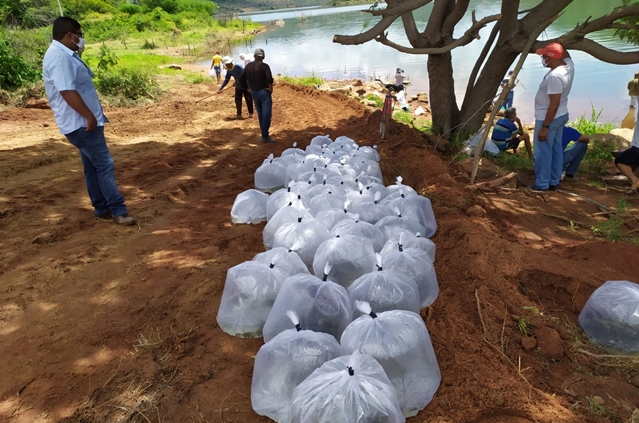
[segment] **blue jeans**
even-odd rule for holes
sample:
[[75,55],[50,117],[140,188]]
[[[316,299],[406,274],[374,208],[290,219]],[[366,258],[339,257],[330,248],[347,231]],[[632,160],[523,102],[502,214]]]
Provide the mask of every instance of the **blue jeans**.
[[564,151],[563,158],[563,169],[565,170],[566,174],[573,175],[577,172],[578,167],[581,161],[584,157],[586,153],[588,148],[588,144],[583,142],[575,142],[572,146]]
[[511,90],[507,95],[506,99],[503,106],[505,108],[510,108],[513,106],[514,96],[514,91]]
[[555,186],[560,182],[563,169],[563,162],[564,156],[562,142],[563,129],[569,118],[568,114],[556,118],[552,121],[548,130],[548,137],[546,141],[539,141],[538,134],[541,129],[543,124],[543,120],[536,120],[534,132],[534,168],[536,176],[535,186],[540,189],[548,189],[550,185]]
[[262,139],[268,139],[272,116],[272,95],[270,91],[264,89],[262,90],[252,90],[251,92],[255,105],[255,109],[257,113],[261,132]]
[[127,213],[124,198],[120,195],[114,173],[114,161],[108,149],[104,135],[104,126],[98,126],[94,131],[87,132],[84,127],[65,135],[70,143],[79,149],[83,165],[86,185],[96,215],[104,214],[110,211],[113,218]]

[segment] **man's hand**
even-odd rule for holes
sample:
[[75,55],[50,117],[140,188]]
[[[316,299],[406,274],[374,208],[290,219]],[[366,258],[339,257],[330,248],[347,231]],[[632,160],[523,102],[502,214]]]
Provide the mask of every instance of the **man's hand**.
[[548,128],[546,128],[542,127],[539,132],[538,135],[538,140],[541,142],[546,142],[548,138]]
[[90,132],[96,129],[97,125],[97,121],[94,115],[91,114],[89,118],[87,118],[87,124],[86,131],[89,132]]
[[65,90],[60,92],[62,98],[67,102],[70,107],[87,120],[87,124],[86,131],[93,131],[97,126],[97,121],[95,117],[91,111],[87,106],[79,94],[76,90]]

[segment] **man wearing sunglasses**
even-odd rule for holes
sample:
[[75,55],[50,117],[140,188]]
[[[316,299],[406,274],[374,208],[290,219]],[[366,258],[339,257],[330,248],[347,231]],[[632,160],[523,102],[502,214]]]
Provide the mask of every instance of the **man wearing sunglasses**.
[[53,24],[53,40],[43,59],[43,79],[49,103],[60,131],[79,151],[84,167],[85,182],[94,210],[95,217],[104,220],[112,219],[115,223],[125,226],[135,225],[136,221],[128,214],[123,198],[119,192],[114,172],[114,162],[107,146],[104,134],[104,124],[109,121],[104,114],[92,79],[93,73],[77,54],[84,49],[84,39],[80,24],[76,20],[66,17],[58,17]]

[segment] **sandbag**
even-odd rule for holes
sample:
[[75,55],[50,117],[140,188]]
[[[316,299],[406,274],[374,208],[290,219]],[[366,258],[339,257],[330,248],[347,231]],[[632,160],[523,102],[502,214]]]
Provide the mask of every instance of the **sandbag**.
[[317,249],[313,261],[313,270],[315,275],[321,275],[327,264],[331,264],[331,269],[328,275],[329,279],[347,288],[358,278],[364,274],[369,272],[374,268],[375,262],[375,254],[373,246],[370,240],[354,235],[346,234],[338,237],[332,236],[320,244]]
[[269,196],[263,192],[253,189],[251,189],[238,194],[232,206],[231,213],[231,219],[233,223],[244,224],[256,224],[266,220],[266,205]]
[[273,259],[269,264],[263,262],[247,261],[231,268],[227,272],[225,284],[217,316],[217,323],[223,331],[231,335],[243,338],[252,338],[262,336],[262,329],[282,284],[290,275],[284,268],[277,265],[277,259]]
[[292,423],[404,423],[405,419],[400,410],[395,390],[380,364],[368,355],[357,353],[340,357],[326,362],[294,389],[292,403]]
[[441,374],[428,331],[421,317],[413,312],[402,310],[387,311],[376,314],[367,303],[358,302],[358,307],[364,315],[353,321],[346,329],[341,338],[341,344],[346,354],[364,353],[369,355],[378,361],[395,388],[401,410],[406,417],[414,416],[431,401],[441,382]]
[[269,154],[268,158],[258,167],[254,174],[254,183],[256,188],[261,191],[268,192],[272,192],[284,186],[286,170],[286,165],[278,158],[274,158],[273,154]]
[[382,254],[382,261],[384,269],[395,270],[405,274],[415,280],[419,288],[420,296],[420,304],[422,308],[430,306],[435,300],[439,293],[439,288],[436,274],[434,266],[426,251],[416,248],[404,248],[398,245],[396,249],[389,250]]
[[583,308],[579,316],[579,323],[592,342],[604,348],[611,354],[623,354],[630,355],[639,354],[639,284],[627,281],[607,281],[593,292]]
[[[286,310],[294,311],[301,319],[302,329],[312,330],[316,332],[327,333],[339,339],[343,331],[351,321],[352,311],[348,295],[345,289],[336,283],[329,280],[327,274],[324,274],[322,279],[308,274],[299,274],[286,279],[281,288],[264,326],[263,335],[265,342],[268,342],[278,334],[285,330],[293,328],[291,321],[286,316]],[[331,266],[327,266],[327,272]]]
[[289,423],[291,419],[291,402],[294,389],[314,371],[326,362],[342,355],[342,348],[332,335],[302,329],[298,318],[294,312],[287,312],[294,329],[288,329],[280,333],[260,348],[255,358],[251,389],[251,402],[253,409],[257,414],[265,416],[280,423]]
[[384,270],[382,266],[382,259],[380,254],[376,254],[377,267],[377,271],[372,271],[361,276],[350,285],[347,291],[353,313],[353,320],[362,315],[362,312],[355,307],[357,301],[367,302],[376,312],[380,312],[394,310],[405,310],[419,313],[420,309],[420,300],[419,289],[415,281],[410,277],[403,273],[392,270]]

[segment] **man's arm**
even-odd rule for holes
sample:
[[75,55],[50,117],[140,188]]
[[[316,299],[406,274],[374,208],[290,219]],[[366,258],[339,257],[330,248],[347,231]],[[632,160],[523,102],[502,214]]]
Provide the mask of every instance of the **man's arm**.
[[267,90],[269,90],[272,94],[273,90],[273,82],[274,82],[270,68],[270,66],[266,65],[265,68],[265,75],[268,86]]
[[517,117],[516,119],[516,123],[520,134],[523,134],[524,132],[522,124],[520,118]]
[[232,73],[227,70],[226,73],[225,78],[223,82],[218,91],[219,92],[221,92],[225,87],[228,83],[230,80],[231,74]]
[[76,90],[67,90],[63,91],[60,91],[62,98],[68,103],[70,107],[82,116],[87,120],[87,124],[86,131],[93,131],[97,126],[97,120],[91,111],[87,106],[79,94]]
[[548,128],[554,119],[560,103],[561,98],[561,94],[549,94],[550,104],[547,111],[546,116],[543,122],[543,126],[539,132],[538,137],[539,141],[546,141],[548,136]]

